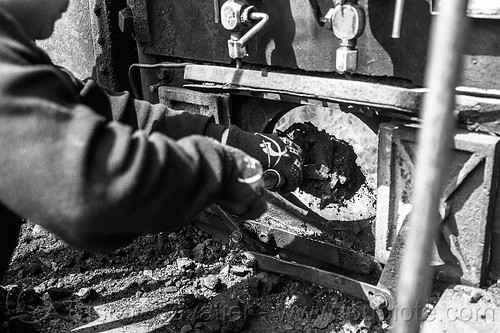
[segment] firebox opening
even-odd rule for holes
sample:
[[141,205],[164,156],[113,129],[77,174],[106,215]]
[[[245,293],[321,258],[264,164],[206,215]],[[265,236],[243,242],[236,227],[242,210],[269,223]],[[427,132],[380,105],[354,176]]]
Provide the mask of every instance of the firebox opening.
[[355,116],[344,112],[337,108],[329,108],[306,105],[295,108],[281,117],[275,127],[275,131],[283,132],[292,137],[304,149],[304,174],[306,179],[293,194],[314,212],[328,220],[353,221],[371,218],[375,216],[376,204],[376,181],[378,148],[377,135]]

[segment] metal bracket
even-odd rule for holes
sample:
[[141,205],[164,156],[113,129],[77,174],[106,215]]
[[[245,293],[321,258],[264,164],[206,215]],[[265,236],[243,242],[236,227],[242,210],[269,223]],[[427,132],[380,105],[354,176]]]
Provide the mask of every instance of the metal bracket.
[[[497,1],[485,0],[469,0],[467,11],[467,15],[468,17],[484,19],[500,19],[500,5]],[[429,0],[430,10],[432,15],[438,15],[440,10],[441,4],[441,0]]]
[[140,42],[148,43],[152,40],[149,28],[149,20],[146,1],[144,0],[127,0],[127,4],[130,8],[132,10],[135,35],[135,38]]

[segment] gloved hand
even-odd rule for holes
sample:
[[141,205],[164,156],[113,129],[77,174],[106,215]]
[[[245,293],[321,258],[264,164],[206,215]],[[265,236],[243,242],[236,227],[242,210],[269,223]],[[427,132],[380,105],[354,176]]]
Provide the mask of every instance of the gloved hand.
[[235,126],[230,126],[228,133],[226,144],[240,149],[258,160],[265,170],[271,169],[277,171],[281,179],[276,189],[282,193],[288,193],[294,190],[300,185],[302,178],[302,164],[301,149],[288,138],[279,134],[274,134],[252,133],[244,131]]
[[223,146],[227,158],[224,167],[224,175],[221,194],[215,202],[232,214],[237,215],[243,218],[257,218],[265,212],[266,208],[266,204],[262,196],[262,191],[264,187],[264,183],[262,178],[263,172],[261,165],[258,161],[240,150],[229,146]]

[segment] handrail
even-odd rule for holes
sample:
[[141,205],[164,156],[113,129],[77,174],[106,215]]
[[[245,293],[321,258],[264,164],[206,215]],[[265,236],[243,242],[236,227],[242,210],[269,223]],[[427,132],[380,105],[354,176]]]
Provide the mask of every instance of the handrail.
[[425,97],[422,110],[423,118],[423,125],[419,134],[412,202],[413,208],[410,216],[408,233],[398,282],[397,303],[393,315],[393,333],[410,333],[419,332],[422,314],[432,283],[430,263],[433,248],[439,225],[439,206],[444,186],[444,181],[452,139],[455,131],[456,123],[453,114],[455,103],[455,92],[462,66],[462,57],[467,23],[466,16],[467,0],[443,0],[442,10],[432,29],[429,53],[429,62],[426,69],[426,86],[429,90]]

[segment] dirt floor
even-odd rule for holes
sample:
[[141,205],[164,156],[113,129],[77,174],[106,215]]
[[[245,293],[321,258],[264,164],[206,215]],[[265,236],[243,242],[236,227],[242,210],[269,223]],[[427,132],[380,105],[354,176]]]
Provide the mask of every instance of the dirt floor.
[[385,324],[376,322],[367,304],[334,291],[304,282],[246,267],[242,249],[218,243],[196,227],[190,226],[170,235],[159,234],[141,237],[129,246],[105,255],[99,255],[73,249],[38,226],[26,222],[11,266],[0,290],[0,332],[369,332],[384,332]]

